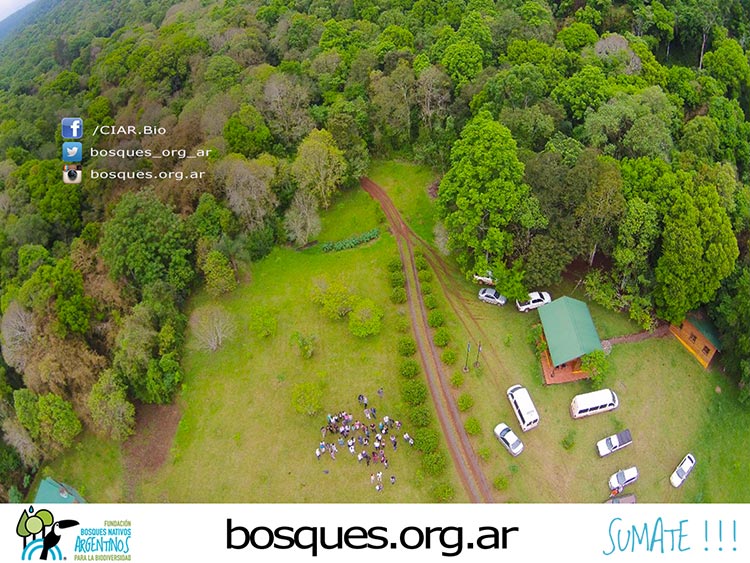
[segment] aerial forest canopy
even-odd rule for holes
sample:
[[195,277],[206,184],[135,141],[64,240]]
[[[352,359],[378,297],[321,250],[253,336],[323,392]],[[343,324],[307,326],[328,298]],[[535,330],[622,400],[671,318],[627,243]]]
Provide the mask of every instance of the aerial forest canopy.
[[[0,498],[6,498],[23,473],[68,447],[84,427],[116,441],[133,433],[135,403],[170,403],[180,385],[186,298],[200,286],[217,295],[236,286],[239,265],[262,259],[277,244],[306,245],[320,230],[319,215],[343,189],[355,189],[373,157],[399,156],[430,165],[442,174],[436,204],[453,256],[467,277],[492,270],[500,288],[512,298],[556,282],[574,261],[589,265],[584,285],[590,297],[651,329],[659,319],[679,324],[690,311],[704,306],[721,332],[725,368],[743,385],[742,399],[750,397],[750,65],[750,0],[683,0],[355,0],[273,1],[66,0],[41,5],[35,17],[0,41],[0,398]],[[80,184],[61,182],[60,118],[82,116],[85,130],[84,170],[111,170],[115,178],[84,178]],[[104,125],[128,125],[167,133],[140,136],[93,134]],[[151,158],[166,149],[203,150],[204,159]],[[207,172],[197,179],[157,178],[164,171]],[[149,181],[129,178],[144,170],[154,174]]]

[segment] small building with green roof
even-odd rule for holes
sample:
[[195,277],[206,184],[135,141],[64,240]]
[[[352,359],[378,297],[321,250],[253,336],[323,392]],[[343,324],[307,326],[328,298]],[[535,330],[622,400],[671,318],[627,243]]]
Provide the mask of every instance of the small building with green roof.
[[80,494],[74,489],[65,483],[59,482],[50,477],[46,477],[40,483],[34,500],[34,504],[65,504],[84,503],[86,502]]
[[670,331],[697,360],[707,369],[715,354],[721,350],[721,342],[716,328],[710,320],[702,313],[698,311],[687,313],[686,319],[678,325],[670,325]]
[[542,364],[546,383],[560,383],[587,378],[589,374],[581,369],[581,358],[587,354],[602,349],[601,342],[587,306],[584,302],[564,296],[538,309],[547,346],[542,358]]

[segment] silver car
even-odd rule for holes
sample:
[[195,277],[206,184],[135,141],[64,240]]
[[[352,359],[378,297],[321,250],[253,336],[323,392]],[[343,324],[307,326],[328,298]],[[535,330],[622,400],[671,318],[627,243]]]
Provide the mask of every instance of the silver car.
[[479,290],[478,296],[479,300],[492,304],[501,306],[506,304],[507,300],[506,297],[501,294],[496,290],[492,288],[483,288]]
[[518,456],[523,451],[524,447],[523,443],[521,441],[508,425],[504,423],[500,423],[494,428],[494,433],[497,438],[509,452],[514,456]]

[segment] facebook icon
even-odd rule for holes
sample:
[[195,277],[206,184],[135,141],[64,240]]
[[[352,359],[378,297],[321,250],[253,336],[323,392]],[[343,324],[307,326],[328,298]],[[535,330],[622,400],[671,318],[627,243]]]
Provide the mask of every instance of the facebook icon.
[[80,139],[83,135],[83,119],[76,117],[71,118],[62,118],[62,137],[66,139]]

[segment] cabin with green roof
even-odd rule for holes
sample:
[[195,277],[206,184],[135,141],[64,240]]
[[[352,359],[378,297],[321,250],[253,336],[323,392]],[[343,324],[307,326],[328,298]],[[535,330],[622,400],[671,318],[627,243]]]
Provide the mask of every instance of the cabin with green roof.
[[59,482],[49,477],[45,477],[40,483],[34,500],[34,504],[65,504],[84,503],[86,502],[80,494],[74,489],[65,483]]
[[679,326],[670,324],[670,331],[697,360],[707,369],[717,351],[721,351],[721,344],[718,333],[715,326],[711,322],[703,313],[695,311],[687,314],[686,318]]
[[602,349],[601,342],[587,306],[584,302],[565,296],[538,308],[547,349],[542,355],[542,365],[546,384],[563,383],[588,378],[589,374],[581,369],[581,358],[587,354]]

